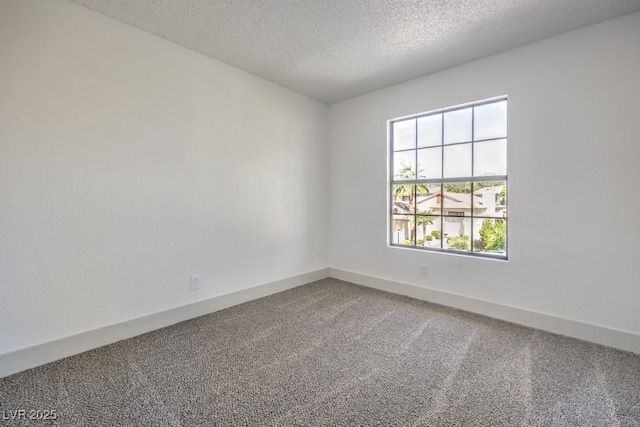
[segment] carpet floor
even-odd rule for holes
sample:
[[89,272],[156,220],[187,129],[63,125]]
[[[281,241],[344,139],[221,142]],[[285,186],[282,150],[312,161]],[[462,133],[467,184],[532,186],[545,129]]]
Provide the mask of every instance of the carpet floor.
[[[20,425],[109,426],[552,426],[640,426],[640,356],[332,279],[325,279],[0,379],[0,424]],[[16,410],[56,412],[55,421],[7,420]]]

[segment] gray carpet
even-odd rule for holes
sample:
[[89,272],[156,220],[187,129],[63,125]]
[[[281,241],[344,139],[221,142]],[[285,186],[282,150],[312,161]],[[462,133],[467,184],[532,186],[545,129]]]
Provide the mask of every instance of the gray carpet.
[[20,373],[0,380],[0,420],[10,410],[56,410],[57,422],[11,422],[16,425],[113,426],[119,425],[202,426],[640,426],[640,356],[334,280],[326,279]]

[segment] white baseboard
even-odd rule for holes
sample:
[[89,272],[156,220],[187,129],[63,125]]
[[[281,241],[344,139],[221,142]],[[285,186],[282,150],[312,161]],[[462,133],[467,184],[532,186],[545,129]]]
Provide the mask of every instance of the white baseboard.
[[640,335],[588,323],[477,299],[433,289],[335,268],[325,268],[226,294],[141,317],[114,324],[21,349],[0,355],[0,378],[64,358],[187,320],[329,277],[347,281],[364,286],[435,303],[542,330],[640,354]]
[[0,378],[48,363],[161,328],[236,305],[263,297],[290,289],[328,277],[328,267],[242,290],[166,310],[161,312],[133,319],[35,345],[0,355]]
[[599,344],[618,349],[640,354],[640,335],[629,332],[552,315],[477,299],[433,289],[335,268],[329,268],[330,277],[381,290],[443,305],[534,328]]

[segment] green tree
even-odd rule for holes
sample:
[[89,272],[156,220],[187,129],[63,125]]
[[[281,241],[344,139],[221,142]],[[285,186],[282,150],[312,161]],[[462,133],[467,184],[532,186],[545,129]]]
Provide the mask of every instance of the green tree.
[[430,209],[427,211],[418,212],[418,214],[416,217],[416,224],[422,227],[423,235],[425,238],[431,236],[427,236],[426,231],[427,226],[432,224],[435,218],[432,214],[431,216],[432,210]]
[[[423,178],[425,177],[423,169],[419,169],[419,163],[418,166],[418,171],[417,173],[414,171],[412,166],[401,163],[401,169],[396,173],[395,178],[397,180],[411,180]],[[425,184],[416,184],[417,194],[429,194],[429,191]],[[402,188],[406,187],[413,189],[413,184],[400,184],[396,186]],[[395,193],[398,194],[397,188]],[[405,191],[410,192],[408,189]]]
[[504,184],[500,193],[499,192],[499,197],[498,204],[501,205],[506,206],[507,200],[506,187]]
[[[406,197],[408,206],[409,214],[413,214],[417,211],[415,205],[416,201],[415,198],[419,195],[429,195],[429,190],[425,184],[408,184],[398,184],[394,185],[394,192],[396,199],[402,199]],[[420,169],[418,164],[417,173],[413,170],[412,166],[402,163],[400,168],[395,177],[396,180],[410,180],[424,178],[423,170]],[[409,237],[408,241],[412,242],[416,242],[416,233],[415,224],[413,221],[409,221]]]
[[[445,183],[443,186],[445,191],[455,193],[459,193],[468,194],[472,192],[470,182],[464,182],[462,183]],[[491,187],[503,185],[503,182],[499,181],[485,181],[481,182],[475,182],[473,185],[473,191],[476,191],[486,187]]]
[[467,182],[463,183],[445,183],[443,186],[445,191],[453,193],[462,193],[466,194],[471,193],[471,183]]
[[492,251],[502,250],[506,249],[506,222],[500,219],[492,220],[487,219],[483,221],[482,227],[479,232],[481,238],[479,244],[476,245],[476,248],[481,250]]

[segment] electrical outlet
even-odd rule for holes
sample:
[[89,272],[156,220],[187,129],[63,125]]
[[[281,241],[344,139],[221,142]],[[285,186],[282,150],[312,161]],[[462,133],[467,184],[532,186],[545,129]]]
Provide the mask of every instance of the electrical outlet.
[[426,278],[430,277],[429,276],[429,266],[427,265],[423,265],[422,264],[420,274],[421,272],[421,277]]
[[190,290],[195,290],[199,289],[199,287],[200,275],[191,275],[190,278]]

